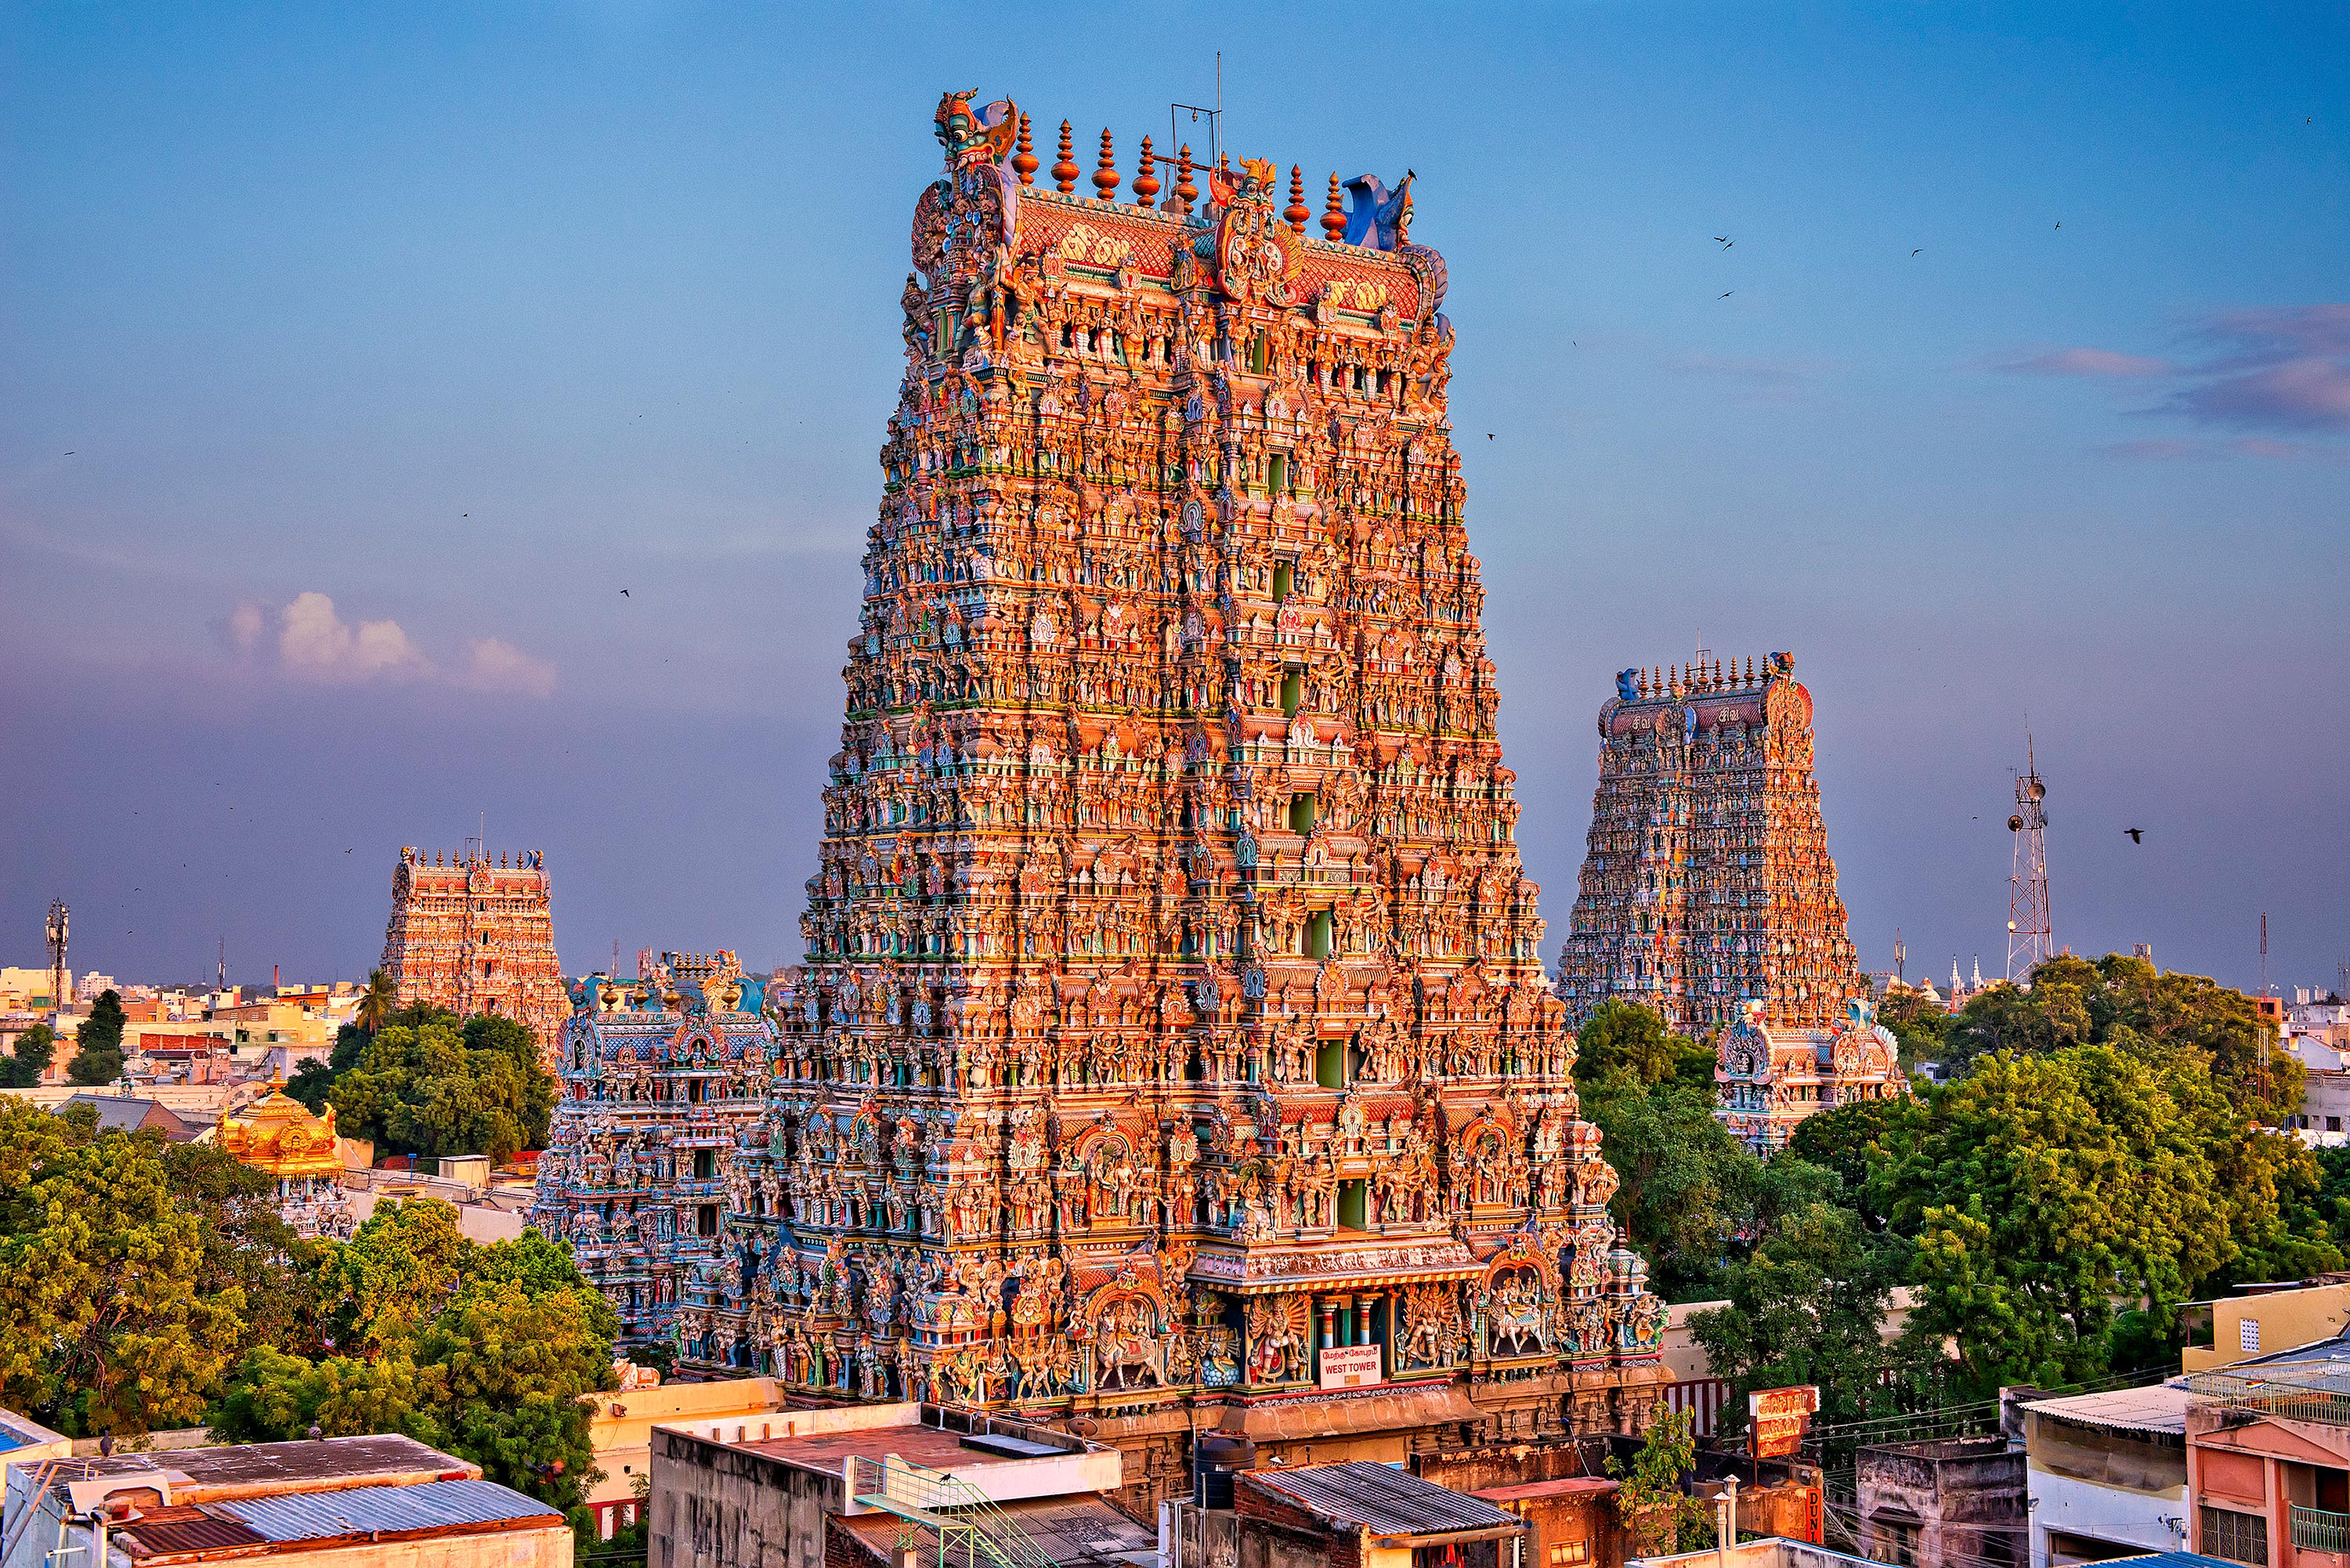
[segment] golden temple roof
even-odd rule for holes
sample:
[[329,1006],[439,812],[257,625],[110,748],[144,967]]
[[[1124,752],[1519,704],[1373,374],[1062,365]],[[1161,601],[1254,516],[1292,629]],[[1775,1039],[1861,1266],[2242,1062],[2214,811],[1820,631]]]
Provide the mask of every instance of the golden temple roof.
[[224,1110],[217,1124],[220,1147],[239,1161],[276,1176],[338,1176],[343,1167],[337,1150],[335,1111],[330,1105],[320,1117],[284,1094],[281,1081],[274,1084],[266,1094],[240,1111]]

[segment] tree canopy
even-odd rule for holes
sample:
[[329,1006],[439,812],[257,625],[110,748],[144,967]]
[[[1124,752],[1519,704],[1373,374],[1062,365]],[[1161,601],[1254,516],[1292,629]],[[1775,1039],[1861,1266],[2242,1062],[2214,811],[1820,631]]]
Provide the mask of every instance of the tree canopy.
[[289,1440],[316,1425],[327,1437],[399,1430],[481,1463],[487,1476],[567,1511],[579,1506],[595,1478],[584,1395],[615,1386],[610,1356],[617,1321],[600,1292],[585,1279],[564,1249],[532,1231],[515,1241],[479,1245],[460,1235],[450,1206],[428,1199],[380,1207],[347,1243],[332,1249],[316,1275],[319,1355],[306,1356],[265,1345],[248,1351],[229,1376],[211,1415],[215,1433],[234,1441]]
[[93,1003],[90,1014],[76,1029],[77,1054],[68,1066],[68,1075],[74,1084],[84,1085],[98,1085],[115,1082],[123,1075],[124,1056],[121,1045],[127,1021],[120,994],[110,988],[102,992]]
[[[556,1097],[555,1085],[539,1063],[536,1044],[526,1028],[510,1019],[479,1015],[462,1023],[447,1013],[411,1009],[359,1046],[347,1069],[333,1075],[325,1098],[338,1112],[339,1128],[348,1137],[372,1138],[380,1151],[431,1156],[481,1153],[503,1162],[522,1148],[543,1143]],[[314,1094],[318,1086],[315,1076],[302,1087]]]
[[25,1088],[37,1085],[53,1061],[56,1048],[56,1034],[49,1023],[36,1023],[16,1037],[8,1057],[0,1060],[0,1088]]
[[134,1435],[156,1427],[192,1424],[247,1334],[245,1292],[214,1251],[217,1237],[201,1207],[178,1201],[160,1139],[151,1135],[90,1135],[94,1118],[57,1117],[13,1100],[0,1100],[0,1401],[74,1436]]

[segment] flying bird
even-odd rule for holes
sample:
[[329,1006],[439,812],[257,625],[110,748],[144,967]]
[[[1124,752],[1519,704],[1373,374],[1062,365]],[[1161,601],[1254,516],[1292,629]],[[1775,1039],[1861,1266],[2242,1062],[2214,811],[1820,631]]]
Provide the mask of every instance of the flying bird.
[[1913,257],[1918,254],[1922,253],[1922,247],[1913,249],[1911,254]]
[[625,587],[619,590],[623,597],[629,597],[629,590]]
[[1726,250],[1734,244],[1734,241],[1726,236],[1714,236],[1715,240]]
[[2134,844],[2142,844],[2143,829],[2135,827],[2130,827],[2124,830],[2126,835],[2131,838]]
[[1489,441],[1494,440],[1494,436],[1492,432],[1489,432],[1488,437]]
[[1726,291],[1719,297],[1723,298],[1731,297],[1734,291]]

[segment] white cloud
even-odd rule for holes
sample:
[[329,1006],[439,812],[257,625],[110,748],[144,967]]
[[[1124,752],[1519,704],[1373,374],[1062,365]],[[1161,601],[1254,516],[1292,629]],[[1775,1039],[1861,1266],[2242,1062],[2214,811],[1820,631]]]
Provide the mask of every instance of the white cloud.
[[458,683],[477,691],[528,696],[544,700],[552,696],[556,681],[556,667],[551,661],[532,656],[494,637],[471,641],[465,664],[453,677]]
[[462,659],[446,670],[422,650],[395,619],[346,621],[329,595],[310,589],[275,611],[253,601],[239,604],[213,626],[222,643],[242,663],[250,663],[265,651],[272,618],[276,625],[274,669],[285,677],[318,684],[350,685],[380,681],[439,680],[476,691],[545,699],[553,695],[556,666],[495,637],[469,640]]
[[278,652],[281,668],[296,678],[327,683],[350,683],[380,678],[411,678],[431,673],[432,667],[396,621],[363,621],[354,628],[341,619],[330,596],[313,590],[300,594],[281,612]]
[[226,616],[211,622],[211,628],[221,645],[241,662],[249,661],[256,652],[266,628],[266,612],[265,607],[252,600],[237,604]]

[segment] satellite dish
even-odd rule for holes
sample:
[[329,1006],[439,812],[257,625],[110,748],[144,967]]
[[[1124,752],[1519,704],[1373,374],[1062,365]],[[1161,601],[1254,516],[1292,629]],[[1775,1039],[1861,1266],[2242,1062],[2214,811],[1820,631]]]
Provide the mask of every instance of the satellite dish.
[[2008,826],[2011,831],[2021,831],[2024,826],[2023,821],[2020,815],[2012,815],[2008,820]]
[[2044,799],[2046,793],[2044,784],[2035,776],[2030,782],[2028,788],[2029,797],[2035,801]]

